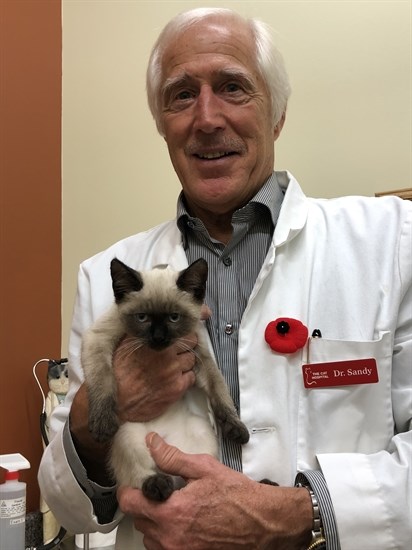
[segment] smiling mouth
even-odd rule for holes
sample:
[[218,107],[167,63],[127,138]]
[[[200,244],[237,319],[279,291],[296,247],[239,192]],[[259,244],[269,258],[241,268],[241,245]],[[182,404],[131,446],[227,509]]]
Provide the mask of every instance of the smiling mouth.
[[236,154],[235,152],[214,152],[212,153],[195,153],[197,154],[193,155],[202,160],[214,160],[222,158]]

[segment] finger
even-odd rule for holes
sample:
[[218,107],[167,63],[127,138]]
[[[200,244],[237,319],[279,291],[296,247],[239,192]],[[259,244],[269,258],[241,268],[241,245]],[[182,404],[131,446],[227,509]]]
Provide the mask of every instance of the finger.
[[201,320],[207,320],[210,316],[211,318],[212,313],[211,309],[205,304],[203,304],[201,310]]
[[[197,346],[198,342],[198,337],[195,332],[192,332],[180,338],[176,341],[176,343],[174,347],[177,348],[177,355],[181,355],[187,353],[193,355],[193,349]],[[174,349],[173,347],[170,349]]]
[[124,486],[120,486],[117,490],[117,498],[120,509],[124,514],[133,516],[134,520],[138,519],[143,521],[147,521],[151,519],[149,510],[147,507],[147,501],[140,490]]
[[187,480],[193,480],[202,477],[211,473],[217,462],[212,456],[201,454],[188,454],[181,451],[176,447],[168,444],[155,432],[150,432],[146,437],[146,444],[152,457],[158,466],[163,472],[180,476]]
[[183,394],[191,387],[195,384],[196,380],[196,376],[193,370],[193,368],[190,368],[192,369],[183,372],[182,375],[182,394]]
[[[144,549],[149,550],[163,550],[164,548],[163,546],[154,540],[145,535],[143,538]],[[136,529],[141,530],[136,526],[135,525]]]
[[196,358],[194,354],[192,353],[183,353],[185,354],[181,354],[178,358],[178,366],[181,372],[187,372],[193,369],[196,363]]

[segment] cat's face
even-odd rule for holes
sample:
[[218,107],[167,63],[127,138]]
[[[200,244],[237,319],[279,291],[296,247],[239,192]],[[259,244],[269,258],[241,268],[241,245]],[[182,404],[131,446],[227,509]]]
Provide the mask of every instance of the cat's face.
[[[182,310],[177,310],[180,308],[175,307],[173,312],[169,313],[149,313],[143,313],[140,311],[134,314],[130,313],[125,318],[126,325],[128,334],[138,339],[142,345],[146,345],[153,349],[158,350],[164,349],[191,332],[193,325],[193,320]],[[139,309],[145,309],[143,304],[139,305]]]
[[49,387],[50,390],[58,394],[63,394],[67,393],[69,384],[68,375],[68,371],[67,364],[54,364],[48,368],[47,378]]
[[146,272],[136,272],[115,258],[111,265],[111,270],[114,293],[120,316],[127,334],[138,340],[140,345],[146,345],[156,350],[162,350],[179,340],[184,348],[184,337],[193,330],[200,317],[200,310],[204,298],[207,275],[207,263],[203,260],[199,260],[180,273],[167,269],[157,269]]

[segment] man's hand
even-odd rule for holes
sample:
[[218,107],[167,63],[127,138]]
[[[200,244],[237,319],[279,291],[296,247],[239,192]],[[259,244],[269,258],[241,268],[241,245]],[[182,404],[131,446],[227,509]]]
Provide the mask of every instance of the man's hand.
[[181,344],[177,343],[161,351],[154,351],[145,345],[132,353],[129,352],[134,343],[126,337],[121,343],[114,354],[113,367],[117,385],[117,401],[118,415],[120,422],[144,422],[160,416],[168,407],[181,398],[188,388],[194,384],[195,376],[193,369],[196,358],[192,350],[198,342],[195,334],[190,334],[184,340],[185,349],[183,351]]
[[193,550],[275,549],[280,550],[299,550],[307,547],[310,536],[312,521],[312,509],[308,491],[304,489],[277,487],[260,484],[226,467],[209,455],[189,455],[167,444],[156,434],[151,433],[147,437],[148,447],[156,463],[163,472],[182,476],[187,482],[186,487],[173,493],[165,503],[151,502],[145,498],[140,490],[126,487],[118,488],[118,498],[120,507],[124,513],[133,516],[135,527],[143,533],[145,546],[149,550],[165,550],[177,548],[189,548]]

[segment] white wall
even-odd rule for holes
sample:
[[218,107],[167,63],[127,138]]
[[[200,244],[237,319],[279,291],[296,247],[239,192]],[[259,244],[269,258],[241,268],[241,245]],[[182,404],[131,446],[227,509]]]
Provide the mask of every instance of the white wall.
[[145,68],[150,49],[163,25],[176,13],[197,6],[218,6],[231,7],[246,15],[264,18],[277,32],[278,42],[286,61],[293,89],[285,128],[277,144],[275,167],[292,171],[309,195],[329,197],[348,194],[372,195],[377,191],[411,187],[411,1],[326,1],[228,1],[224,2],[109,0],[63,0],[63,262],[62,347],[65,354],[75,292],[77,268],[81,261],[119,239],[174,216],[179,185],[169,163],[165,144],[157,134],[146,105],[145,90]]

